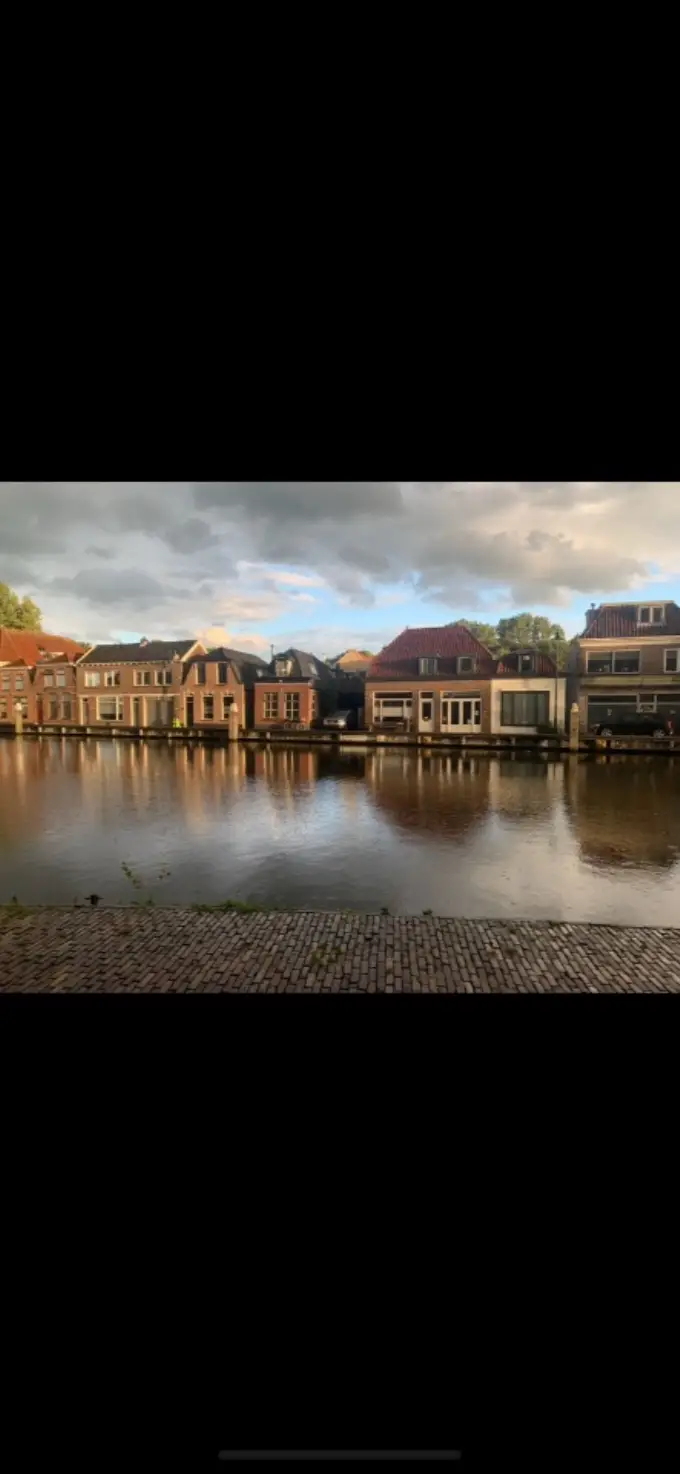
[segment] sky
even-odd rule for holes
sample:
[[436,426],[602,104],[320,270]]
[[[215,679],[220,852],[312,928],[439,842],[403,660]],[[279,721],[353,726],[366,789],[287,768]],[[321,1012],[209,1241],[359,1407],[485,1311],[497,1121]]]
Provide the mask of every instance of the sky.
[[45,630],[89,641],[192,637],[263,653],[293,645],[329,658],[352,646],[378,651],[406,626],[435,625],[466,617],[489,622],[525,610],[548,615],[571,635],[581,632],[589,603],[666,596],[680,601],[680,483],[512,482],[0,482],[0,580],[39,603]]

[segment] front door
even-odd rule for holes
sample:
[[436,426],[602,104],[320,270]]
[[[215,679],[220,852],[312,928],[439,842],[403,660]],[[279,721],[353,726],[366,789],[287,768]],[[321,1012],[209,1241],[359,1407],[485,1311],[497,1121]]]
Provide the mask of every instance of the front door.
[[138,728],[141,727],[141,719],[140,698],[136,695],[133,699],[133,726]]
[[447,696],[442,698],[441,709],[441,726],[442,732],[460,733],[465,732],[481,732],[481,699],[477,697],[463,698],[456,698]]
[[429,733],[433,731],[434,727],[434,699],[432,694],[421,694],[420,701],[420,716],[419,729],[421,733]]

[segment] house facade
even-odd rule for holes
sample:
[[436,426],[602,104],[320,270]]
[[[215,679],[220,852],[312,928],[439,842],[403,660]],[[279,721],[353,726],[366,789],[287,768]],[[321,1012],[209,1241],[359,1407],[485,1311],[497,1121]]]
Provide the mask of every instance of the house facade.
[[332,670],[319,658],[307,652],[291,648],[276,655],[267,668],[262,677],[256,676],[254,698],[254,729],[267,731],[290,730],[304,731],[320,725],[324,717],[337,707],[337,683]]
[[493,734],[508,735],[524,735],[537,734],[551,728],[561,733],[565,730],[566,706],[566,676],[559,673],[554,659],[543,652],[527,648],[504,655],[496,661],[494,677],[491,684],[490,706],[491,710],[490,730]]
[[83,655],[76,668],[76,689],[79,724],[86,726],[170,727],[176,717],[181,717],[187,664],[196,654],[205,654],[205,647],[198,641],[143,641],[138,642],[94,646]]
[[674,601],[660,600],[656,602],[593,605],[587,613],[585,631],[574,643],[570,662],[568,700],[578,702],[581,730],[586,732],[597,722],[605,723],[608,717],[646,713],[658,715],[660,730],[672,719],[676,730],[680,731],[680,609]]
[[51,721],[66,725],[77,720],[76,685],[76,663],[84,653],[83,647],[68,638],[41,632],[29,632],[0,629],[0,722],[14,722],[19,711],[28,723]]
[[230,713],[238,717],[238,727],[247,730],[253,727],[255,710],[255,683],[258,678],[265,677],[269,669],[268,663],[258,656],[222,647],[206,651],[200,650],[185,661],[182,698],[180,703],[182,724],[188,727],[204,725],[212,727],[229,727]]
[[491,732],[491,694],[496,662],[491,654],[461,622],[449,626],[406,629],[374,659],[367,674],[365,701],[365,724],[373,732],[401,732],[450,735]]

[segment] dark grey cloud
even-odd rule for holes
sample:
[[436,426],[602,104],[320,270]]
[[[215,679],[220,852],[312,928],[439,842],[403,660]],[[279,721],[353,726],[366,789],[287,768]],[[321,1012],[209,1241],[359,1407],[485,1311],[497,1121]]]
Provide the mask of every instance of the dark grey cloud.
[[163,601],[168,592],[159,581],[141,570],[96,569],[92,570],[83,570],[71,578],[59,576],[51,580],[47,587],[56,594],[65,594],[94,606],[107,605],[129,606],[133,609],[143,609]]

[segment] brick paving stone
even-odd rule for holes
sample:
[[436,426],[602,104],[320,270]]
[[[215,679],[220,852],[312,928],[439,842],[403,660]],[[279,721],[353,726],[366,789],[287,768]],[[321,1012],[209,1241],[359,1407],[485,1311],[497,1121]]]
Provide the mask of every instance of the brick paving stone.
[[0,992],[296,992],[501,993],[627,992],[680,993],[680,929],[523,921],[493,921],[332,913],[197,913],[185,908],[101,907],[36,908],[26,913],[0,907]]

